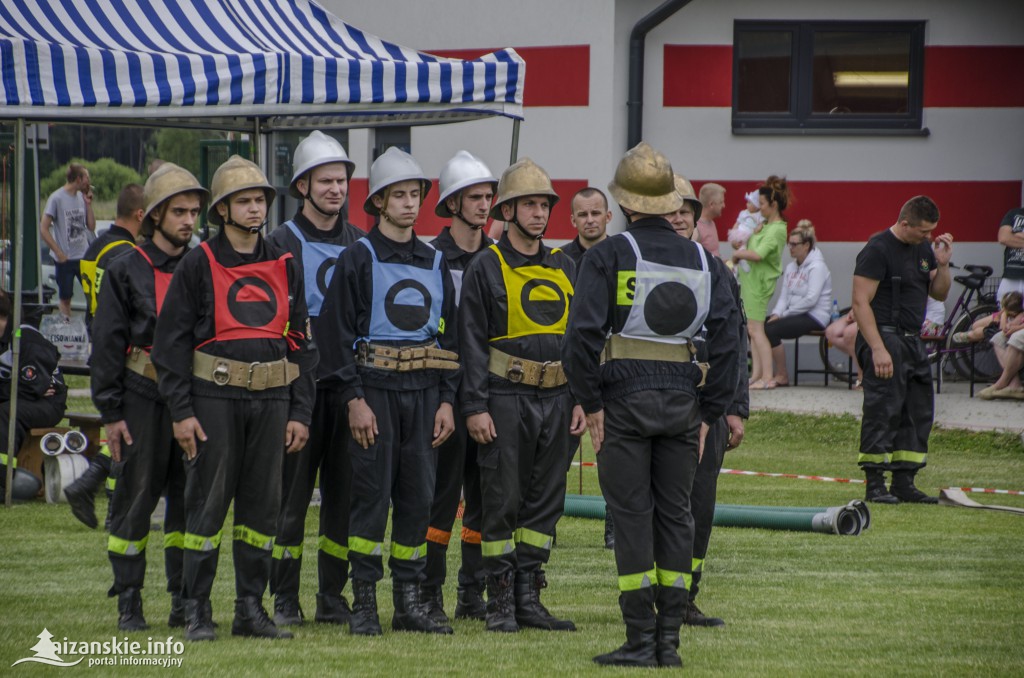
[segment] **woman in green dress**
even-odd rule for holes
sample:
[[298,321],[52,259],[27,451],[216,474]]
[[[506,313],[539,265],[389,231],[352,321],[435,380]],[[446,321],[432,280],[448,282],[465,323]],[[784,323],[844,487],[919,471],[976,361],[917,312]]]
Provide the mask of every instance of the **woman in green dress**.
[[744,260],[749,262],[749,267],[739,267],[740,290],[747,318],[753,366],[750,384],[751,389],[760,390],[771,388],[772,368],[771,346],[764,330],[767,306],[774,293],[777,281],[781,274],[781,260],[787,237],[787,226],[782,216],[791,198],[785,179],[772,174],[758,190],[760,211],[765,220],[761,228],[750,237],[745,249],[735,251],[731,258],[735,266]]

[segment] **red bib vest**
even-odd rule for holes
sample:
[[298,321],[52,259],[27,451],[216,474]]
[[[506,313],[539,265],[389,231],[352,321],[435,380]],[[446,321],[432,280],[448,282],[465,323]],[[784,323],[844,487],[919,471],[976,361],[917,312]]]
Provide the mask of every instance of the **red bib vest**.
[[155,305],[157,317],[159,315],[172,278],[172,274],[161,271],[154,264],[150,258],[140,246],[136,250],[149,264],[153,268],[155,293]]
[[201,245],[209,261],[215,301],[215,336],[213,341],[227,341],[243,339],[283,339],[288,331],[289,305],[287,266],[286,262],[292,255],[288,253],[275,260],[252,263],[230,268],[225,267],[217,262],[207,242]]

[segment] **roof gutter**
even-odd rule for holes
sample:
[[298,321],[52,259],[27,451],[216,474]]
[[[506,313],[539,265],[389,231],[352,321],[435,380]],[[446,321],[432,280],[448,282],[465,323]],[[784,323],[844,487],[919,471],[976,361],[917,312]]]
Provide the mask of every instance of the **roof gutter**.
[[627,148],[634,148],[643,138],[643,88],[645,53],[645,40],[648,33],[678,11],[689,4],[692,0],[667,0],[636,23],[631,31],[629,52],[628,105]]

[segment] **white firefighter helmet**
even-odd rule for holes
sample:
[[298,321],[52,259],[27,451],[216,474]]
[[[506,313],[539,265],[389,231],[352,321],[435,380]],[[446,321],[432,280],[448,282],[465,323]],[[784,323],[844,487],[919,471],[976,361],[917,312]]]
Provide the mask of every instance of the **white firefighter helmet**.
[[293,174],[289,187],[289,193],[292,197],[300,199],[306,197],[298,191],[296,184],[307,172],[317,167],[328,164],[341,163],[345,165],[347,170],[347,175],[350,179],[355,169],[355,163],[349,159],[346,151],[340,142],[316,129],[309,135],[301,140],[295,150],[293,157]]
[[380,210],[373,204],[372,197],[381,193],[389,186],[405,181],[418,181],[422,183],[421,205],[432,184],[424,175],[423,170],[415,159],[409,154],[396,147],[389,147],[371,166],[369,174],[369,191],[363,207],[365,212],[372,215],[380,215]]
[[440,197],[435,208],[435,215],[442,217],[450,217],[454,216],[448,208],[446,202],[447,198],[456,194],[464,188],[484,183],[490,184],[492,189],[496,189],[498,182],[484,162],[467,151],[460,149],[446,164],[440,173],[439,184]]

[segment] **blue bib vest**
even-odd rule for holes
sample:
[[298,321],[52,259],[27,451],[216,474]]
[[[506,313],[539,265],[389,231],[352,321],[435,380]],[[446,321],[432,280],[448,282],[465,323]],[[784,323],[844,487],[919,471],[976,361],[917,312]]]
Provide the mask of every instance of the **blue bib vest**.
[[303,269],[305,294],[309,316],[318,317],[323,303],[324,297],[332,279],[337,260],[345,249],[343,245],[321,242],[309,241],[299,227],[292,220],[284,223],[301,243],[301,254]]
[[357,241],[368,249],[372,257],[372,306],[370,311],[369,336],[360,338],[360,341],[376,342],[381,341],[404,342],[410,344],[427,342],[436,338],[439,333],[444,288],[441,265],[442,255],[440,251],[435,251],[433,266],[428,270],[405,264],[383,263],[379,260],[370,240],[364,237]]

